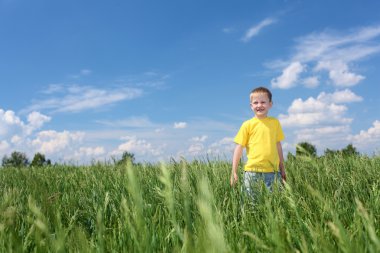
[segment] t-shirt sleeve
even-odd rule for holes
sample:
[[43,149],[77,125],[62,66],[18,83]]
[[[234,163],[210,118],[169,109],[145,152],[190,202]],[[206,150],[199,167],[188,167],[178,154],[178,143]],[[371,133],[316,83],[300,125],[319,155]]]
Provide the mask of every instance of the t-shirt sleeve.
[[285,136],[282,129],[280,122],[278,120],[278,127],[277,138],[277,142],[279,142],[285,139]]
[[243,123],[234,139],[234,141],[235,143],[243,146],[246,147],[248,143],[249,135],[249,131],[247,122],[246,122],[244,123]]

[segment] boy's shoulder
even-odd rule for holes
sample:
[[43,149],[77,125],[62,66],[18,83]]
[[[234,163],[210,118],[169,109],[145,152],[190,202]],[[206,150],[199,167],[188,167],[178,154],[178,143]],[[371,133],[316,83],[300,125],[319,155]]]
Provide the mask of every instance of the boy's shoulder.
[[267,118],[267,122],[272,125],[280,125],[280,121],[275,117],[268,116]]
[[270,121],[278,121],[278,119],[274,117],[270,116],[269,116],[266,118]]
[[255,117],[253,117],[251,118],[246,120],[241,124],[244,125],[249,125],[253,123],[257,120]]

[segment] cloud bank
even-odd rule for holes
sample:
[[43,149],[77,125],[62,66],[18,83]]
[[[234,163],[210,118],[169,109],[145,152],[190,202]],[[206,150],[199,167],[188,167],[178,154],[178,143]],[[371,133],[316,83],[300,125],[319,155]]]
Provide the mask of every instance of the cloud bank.
[[49,87],[46,93],[51,97],[34,101],[25,111],[38,111],[45,110],[53,112],[63,112],[76,113],[92,109],[100,108],[105,106],[114,104],[121,101],[134,99],[140,97],[143,93],[142,89],[134,88],[103,89],[86,86],[80,86],[76,85],[70,86],[54,85]]
[[326,72],[328,76],[328,80],[335,86],[339,88],[353,87],[365,79],[365,75],[357,74],[353,68],[355,62],[376,54],[380,53],[380,26],[369,26],[349,31],[344,34],[334,31],[326,31],[318,33],[312,33],[304,37],[298,38],[292,54],[288,60],[282,60],[278,59],[266,64],[270,68],[275,69],[282,68],[281,75],[272,79],[271,82],[273,88],[288,89],[302,84],[306,87],[312,88],[317,86],[318,75],[321,76]]

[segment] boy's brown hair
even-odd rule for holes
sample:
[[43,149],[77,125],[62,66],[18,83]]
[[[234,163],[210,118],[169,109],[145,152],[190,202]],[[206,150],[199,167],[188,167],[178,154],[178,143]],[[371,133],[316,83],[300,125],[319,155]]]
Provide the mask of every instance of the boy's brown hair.
[[269,89],[268,89],[265,87],[258,87],[254,89],[253,89],[250,94],[250,100],[252,100],[252,94],[255,93],[263,93],[267,94],[268,98],[269,98],[269,102],[272,102],[272,94]]

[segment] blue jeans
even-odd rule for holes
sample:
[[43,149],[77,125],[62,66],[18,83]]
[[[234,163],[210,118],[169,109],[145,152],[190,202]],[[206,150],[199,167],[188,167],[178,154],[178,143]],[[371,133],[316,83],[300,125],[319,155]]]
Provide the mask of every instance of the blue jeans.
[[278,180],[281,182],[281,173],[279,172],[266,173],[254,172],[244,172],[244,183],[245,191],[248,195],[254,199],[254,195],[255,195],[253,187],[258,182],[262,180],[266,187],[269,191],[272,191],[272,187],[275,181]]

